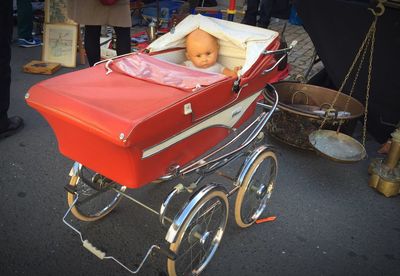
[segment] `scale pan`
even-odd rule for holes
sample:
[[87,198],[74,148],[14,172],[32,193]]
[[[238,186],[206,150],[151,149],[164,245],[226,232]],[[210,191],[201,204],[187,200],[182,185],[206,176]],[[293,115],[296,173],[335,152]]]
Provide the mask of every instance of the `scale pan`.
[[334,161],[349,163],[360,161],[366,157],[366,152],[364,146],[359,142],[353,138],[349,136],[339,132],[330,130],[317,130],[312,132],[309,136],[309,140],[310,144],[314,147],[316,151],[320,153],[324,156]]

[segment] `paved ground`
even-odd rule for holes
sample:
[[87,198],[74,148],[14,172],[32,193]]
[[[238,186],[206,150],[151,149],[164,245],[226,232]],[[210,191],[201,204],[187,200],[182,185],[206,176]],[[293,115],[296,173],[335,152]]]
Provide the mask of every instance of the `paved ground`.
[[[367,168],[379,145],[368,136],[367,145],[368,159],[354,164],[335,163],[324,159],[311,152],[290,147],[267,136],[265,142],[274,145],[278,153],[279,169],[277,185],[269,205],[263,216],[277,215],[277,221],[255,225],[247,229],[241,229],[235,226],[232,209],[229,216],[227,229],[218,252],[203,275],[396,275],[400,273],[400,223],[398,212],[400,197],[385,198],[367,185],[368,177]],[[64,187],[68,180],[68,172],[73,162],[59,154],[54,133],[48,124],[40,115],[25,104],[24,96],[29,87],[49,77],[21,73],[21,67],[33,59],[40,59],[41,48],[24,49],[13,46],[11,115],[18,114],[24,118],[26,125],[22,132],[0,143],[0,275],[127,275],[126,271],[111,261],[102,261],[83,249],[76,234],[60,221],[67,208]],[[131,267],[139,261],[151,243],[163,241],[165,232],[159,225],[158,218],[124,199],[110,216],[96,223],[80,223],[71,219],[95,245],[118,257]],[[300,26],[287,26],[287,40],[298,39],[300,43],[289,60],[293,66],[292,76],[303,72],[308,64],[305,55],[311,55],[312,47],[307,36]],[[148,185],[141,189],[128,192],[157,209],[162,199],[176,183],[168,183],[161,185]],[[164,275],[166,259],[156,253],[141,271],[141,275]],[[234,164],[226,169],[233,174],[238,170],[240,164]],[[66,73],[73,70],[64,68],[55,75]],[[278,22],[271,27],[280,29]],[[221,181],[215,177],[207,181]],[[75,70],[85,68],[79,65]],[[359,131],[354,135],[359,139]],[[234,206],[234,198],[229,205]]]
[[309,78],[321,69],[323,66],[322,62],[319,62],[313,65],[314,46],[310,38],[302,26],[290,24],[287,20],[273,19],[270,24],[269,28],[274,30],[280,32],[284,29],[284,25],[286,24],[286,29],[284,35],[288,44],[290,44],[294,39],[298,42],[295,47],[293,51],[289,56],[288,61],[290,65],[291,63],[290,79],[295,80],[297,77],[297,80],[302,80],[301,76],[304,77],[309,69],[308,78]]

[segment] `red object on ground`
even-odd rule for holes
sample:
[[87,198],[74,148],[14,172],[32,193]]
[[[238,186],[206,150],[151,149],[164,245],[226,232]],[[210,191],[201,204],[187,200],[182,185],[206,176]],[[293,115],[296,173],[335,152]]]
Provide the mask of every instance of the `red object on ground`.
[[275,216],[269,216],[271,217],[267,217],[265,218],[256,220],[256,224],[258,224],[266,222],[270,222],[276,220],[277,217]]

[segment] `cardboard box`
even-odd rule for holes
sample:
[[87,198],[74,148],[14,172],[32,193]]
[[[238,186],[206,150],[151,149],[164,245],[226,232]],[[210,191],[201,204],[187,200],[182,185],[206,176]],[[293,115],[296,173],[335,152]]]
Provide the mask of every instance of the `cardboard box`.
[[41,61],[34,60],[23,66],[23,71],[29,73],[40,74],[44,74],[48,75],[52,74],[58,70],[61,66],[61,64],[59,63],[53,63]]

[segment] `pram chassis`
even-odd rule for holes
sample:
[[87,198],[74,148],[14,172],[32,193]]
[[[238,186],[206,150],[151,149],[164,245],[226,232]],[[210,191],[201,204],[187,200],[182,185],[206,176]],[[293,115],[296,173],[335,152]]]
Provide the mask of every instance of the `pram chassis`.
[[[186,175],[194,172],[199,175],[196,181],[188,185],[178,184],[165,198],[158,212],[145,204],[125,193],[126,186],[115,185],[106,178],[102,179],[100,175],[94,174],[91,180],[83,177],[83,166],[75,161],[70,173],[71,178],[70,182],[66,187],[69,207],[63,218],[63,222],[79,235],[83,246],[99,258],[113,260],[133,274],[138,273],[154,249],[167,256],[167,267],[170,275],[180,275],[182,271],[178,271],[180,259],[183,255],[179,250],[182,243],[186,242],[193,246],[198,243],[207,249],[197,265],[191,270],[191,274],[196,275],[202,272],[216,252],[224,232],[228,215],[228,198],[238,191],[235,207],[235,220],[239,227],[248,227],[256,221],[266,207],[267,202],[271,195],[277,173],[277,162],[276,157],[270,146],[262,145],[256,146],[256,142],[262,140],[263,136],[262,130],[276,108],[278,103],[278,95],[272,85],[267,84],[265,88],[273,91],[276,96],[274,104],[269,111],[265,110],[266,106],[260,103],[264,111],[239,133],[228,142],[201,158],[182,168],[176,167],[171,168],[170,173],[160,178],[159,181],[164,181]],[[80,231],[66,220],[67,216],[72,212],[75,217],[83,221],[92,221],[100,219],[112,211],[123,196],[157,215],[162,226],[168,229],[165,238],[166,242],[170,244],[169,248],[163,245],[154,244],[150,246],[140,264],[135,268],[130,268],[112,256],[108,256],[85,239]],[[83,183],[100,194],[111,191],[115,193],[114,197],[94,215],[86,214],[77,208],[79,204],[79,198],[83,194],[77,187],[79,183]],[[233,189],[229,191],[221,185],[213,183],[198,187],[206,175],[210,174],[234,160],[246,156],[236,180],[228,177],[232,181]],[[168,208],[176,195],[186,191],[192,194],[173,219],[166,216]],[[268,181],[257,186],[252,181],[261,163],[268,160],[270,174]],[[258,206],[248,214],[243,209],[244,199],[250,195],[254,196]],[[216,156],[243,136],[248,133],[247,137],[236,149]],[[221,217],[216,222],[215,233],[208,229],[214,212],[221,210]],[[195,226],[191,227],[192,220],[204,209],[204,213],[198,217]],[[211,212],[209,220],[204,228],[204,221],[199,223],[199,219],[206,219]]]

